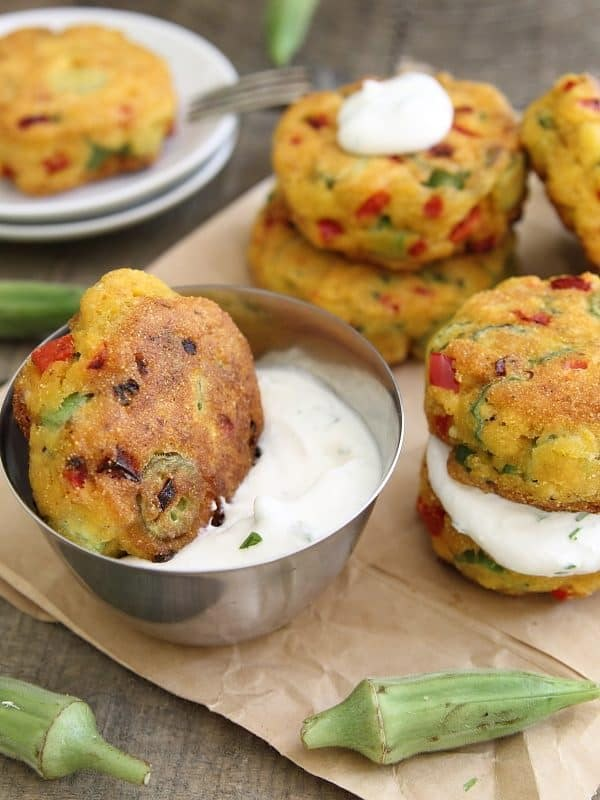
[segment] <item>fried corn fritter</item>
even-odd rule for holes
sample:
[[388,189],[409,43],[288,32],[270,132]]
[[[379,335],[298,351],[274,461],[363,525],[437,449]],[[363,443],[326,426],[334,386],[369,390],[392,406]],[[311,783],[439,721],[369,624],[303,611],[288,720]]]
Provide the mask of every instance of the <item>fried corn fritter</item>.
[[457,310],[467,298],[476,292],[491,287],[511,269],[514,237],[510,234],[493,250],[486,253],[456,256],[427,266],[418,273],[393,273],[367,263],[352,263],[340,255],[315,248],[301,236],[289,218],[289,213],[279,192],[275,191],[260,214],[253,229],[248,255],[254,282],[264,288],[292,295],[313,303],[337,315],[353,326],[374,344],[389,363],[401,363],[411,353],[422,359],[426,343],[434,331]]
[[139,271],[123,269],[110,272],[84,294],[79,313],[71,322],[70,333],[35,350],[15,382],[14,409],[18,423],[29,439],[30,481],[40,515],[57,531],[82,546],[110,556],[130,554],[158,561],[167,559],[193,538],[211,519],[222,498],[229,500],[253,463],[263,421],[260,397],[249,344],[228,315],[205,297],[181,297],[156,278]]
[[44,195],[62,191],[117,173],[140,169],[156,160],[164,138],[173,130],[176,109],[176,97],[167,65],[161,58],[129,40],[120,32],[97,26],[78,26],[59,31],[34,28],[19,30],[0,38],[0,169],[23,193]]
[[291,106],[283,116],[275,132],[273,151],[274,168],[294,222],[302,233],[314,246],[339,252],[358,260],[369,261],[393,270],[417,270],[425,263],[447,258],[463,252],[485,252],[496,248],[506,235],[511,222],[519,217],[525,190],[525,163],[513,110],[502,94],[491,85],[457,80],[445,74],[437,76],[453,102],[455,114],[453,127],[443,142],[427,150],[405,155],[364,157],[343,151],[337,143],[337,115],[346,96],[358,89],[359,85],[308,95]]
[[425,406],[430,431],[453,448],[448,467],[452,478],[513,500],[549,510],[600,512],[600,298],[600,278],[590,273],[565,275],[545,280],[531,276],[508,279],[492,290],[473,296],[430,341]]
[[565,225],[577,234],[589,258],[595,265],[600,266],[600,179],[597,168],[600,158],[600,84],[593,76],[585,74],[568,74],[558,79],[551,90],[533,102],[524,113],[521,132],[522,141],[530,156],[533,167],[543,181],[548,196],[554,205]]
[[562,576],[533,576],[515,572],[497,563],[470,537],[458,531],[430,485],[425,463],[421,473],[421,484],[417,505],[417,509],[429,532],[432,546],[436,554],[445,561],[451,564],[466,577],[488,589],[511,595],[520,595],[530,593],[550,593],[559,600],[576,597],[584,597],[600,589],[600,573],[579,574]]

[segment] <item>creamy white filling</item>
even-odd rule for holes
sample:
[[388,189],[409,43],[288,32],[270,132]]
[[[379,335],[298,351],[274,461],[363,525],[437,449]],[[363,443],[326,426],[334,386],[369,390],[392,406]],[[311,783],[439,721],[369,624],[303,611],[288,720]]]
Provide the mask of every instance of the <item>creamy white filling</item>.
[[[261,455],[238,489],[231,503],[224,505],[225,521],[221,527],[208,526],[200,531],[198,537],[165,563],[158,565],[132,557],[125,559],[130,563],[169,570],[186,571],[229,568],[262,562],[297,550],[331,533],[350,520],[369,499],[377,487],[382,476],[382,462],[376,442],[360,416],[321,381],[301,368],[258,364],[257,373],[266,425],[259,441]],[[263,539],[258,544],[240,549],[241,545],[253,531]]]
[[449,95],[435,78],[424,73],[412,72],[387,80],[382,81],[364,80],[361,89],[349,96],[343,103],[338,114],[338,145],[348,152],[364,155],[390,155],[414,152],[432,147],[444,138],[452,126],[454,110]]
[[548,512],[525,504],[517,503],[456,481],[448,474],[447,463],[450,447],[434,436],[429,439],[426,455],[430,484],[457,530],[469,536],[499,564],[507,568],[527,575],[548,576],[562,576],[574,574],[589,574],[600,570],[600,515],[568,512]]

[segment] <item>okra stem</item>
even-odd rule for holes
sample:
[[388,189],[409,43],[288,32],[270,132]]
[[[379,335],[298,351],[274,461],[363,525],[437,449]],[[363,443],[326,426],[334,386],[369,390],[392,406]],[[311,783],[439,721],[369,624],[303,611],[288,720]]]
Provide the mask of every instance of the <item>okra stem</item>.
[[28,764],[43,778],[50,779],[62,777],[82,769],[92,769],[137,784],[147,784],[150,777],[150,766],[145,762],[129,755],[108,744],[98,732],[94,715],[87,703],[72,696],[54,693],[20,680],[0,676],[0,753]]

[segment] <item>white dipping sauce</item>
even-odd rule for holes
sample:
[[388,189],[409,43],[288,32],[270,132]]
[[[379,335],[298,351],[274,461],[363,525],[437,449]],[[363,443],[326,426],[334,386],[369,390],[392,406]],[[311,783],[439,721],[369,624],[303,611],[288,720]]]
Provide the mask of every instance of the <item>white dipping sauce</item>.
[[[293,552],[331,533],[350,520],[371,497],[382,477],[382,464],[377,444],[362,419],[319,379],[300,368],[258,364],[257,371],[265,423],[259,443],[261,455],[238,489],[231,503],[224,504],[225,522],[221,527],[208,526],[168,562],[158,565],[138,558],[128,557],[125,562],[166,570],[193,571],[224,569],[263,562]],[[241,545],[251,532],[259,533],[263,540],[242,550]]]
[[426,455],[430,483],[457,530],[469,536],[499,564],[507,568],[527,575],[552,576],[593,573],[600,570],[600,515],[572,512],[548,512],[529,505],[517,503],[456,481],[448,474],[447,463],[450,447],[434,436],[429,439]]
[[435,78],[423,73],[412,72],[384,81],[365,80],[360,90],[352,94],[343,103],[337,117],[338,128],[337,141],[341,148],[349,152],[364,155],[390,155],[414,152],[432,147],[444,138],[452,126],[454,111],[449,95]]

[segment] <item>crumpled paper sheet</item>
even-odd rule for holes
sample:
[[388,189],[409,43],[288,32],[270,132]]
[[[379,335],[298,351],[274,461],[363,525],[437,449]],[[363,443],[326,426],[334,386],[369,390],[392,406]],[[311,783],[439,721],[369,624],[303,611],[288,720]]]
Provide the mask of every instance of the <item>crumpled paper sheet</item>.
[[[414,512],[418,468],[427,432],[422,411],[423,367],[412,363],[395,370],[404,397],[407,425],[406,443],[394,475],[382,495],[349,565],[325,593],[286,628],[253,642],[222,648],[188,648],[161,642],[130,629],[123,637],[123,622],[75,579],[13,499],[5,480],[0,482],[4,524],[0,532],[0,593],[25,610],[50,615],[126,667],[175,694],[203,704],[257,734],[301,767],[369,800],[447,800],[464,797],[466,783],[476,778],[468,800],[589,800],[600,781],[598,758],[600,716],[597,702],[566,710],[520,735],[447,753],[422,755],[391,767],[378,767],[354,753],[331,750],[305,752],[297,737],[302,719],[342,699],[363,676],[477,667],[518,668],[568,676],[600,677],[599,596],[562,605],[544,597],[506,598],[473,586],[433,557],[426,535]],[[249,282],[244,256],[249,226],[269,187],[265,181],[156,261],[151,270],[173,285]],[[535,183],[521,231],[520,251],[530,271],[553,273],[583,267],[578,247],[562,229]]]

